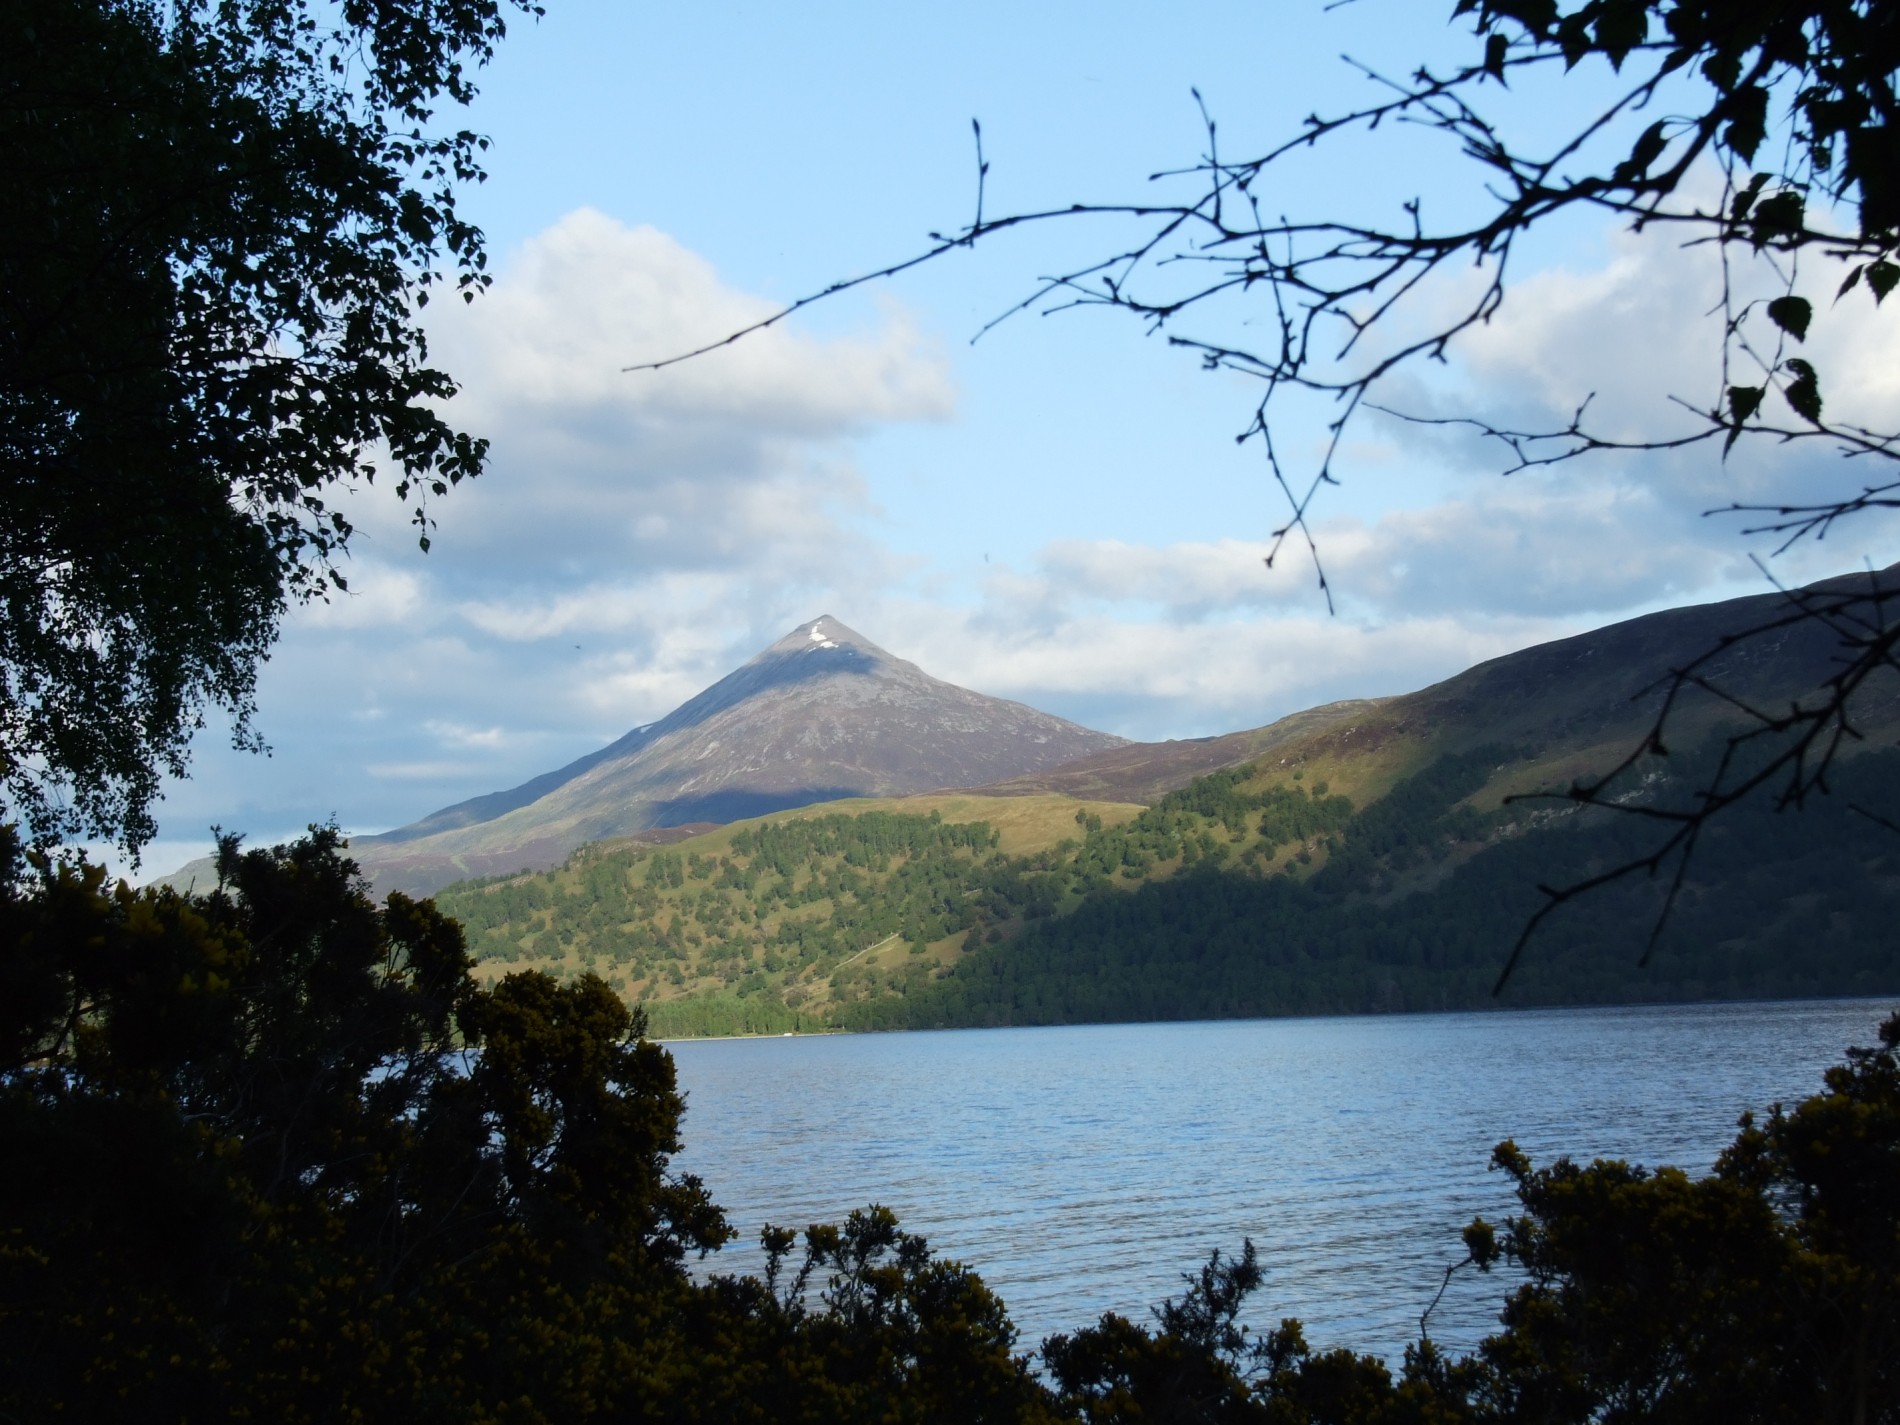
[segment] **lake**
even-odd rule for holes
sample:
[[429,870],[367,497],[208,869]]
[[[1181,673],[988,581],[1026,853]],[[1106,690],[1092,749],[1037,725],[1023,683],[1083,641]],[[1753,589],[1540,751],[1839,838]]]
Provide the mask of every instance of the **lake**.
[[[839,1220],[852,1208],[882,1202],[941,1253],[970,1263],[1005,1300],[1027,1346],[1116,1310],[1140,1320],[1216,1247],[1230,1252],[1251,1236],[1268,1272],[1244,1319],[1260,1330],[1297,1315],[1315,1348],[1343,1345],[1396,1358],[1462,1247],[1457,1232],[1476,1214],[1499,1220],[1515,1206],[1506,1181],[1487,1169],[1492,1145],[1510,1136],[1540,1165],[1562,1155],[1709,1169],[1743,1110],[1808,1096],[1849,1044],[1872,1044],[1888,1000],[1595,1008],[1438,1015],[1201,1022],[675,1042],[670,1047],[689,1100],[678,1170],[699,1173],[742,1236],[710,1263],[721,1271],[755,1270],[759,1227]],[[1509,1279],[1461,1272],[1430,1320],[1434,1339],[1467,1350],[1491,1327]]]

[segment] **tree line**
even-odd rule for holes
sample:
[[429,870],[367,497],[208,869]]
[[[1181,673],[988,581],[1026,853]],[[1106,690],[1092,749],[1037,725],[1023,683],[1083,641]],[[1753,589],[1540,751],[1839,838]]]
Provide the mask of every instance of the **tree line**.
[[[1331,840],[1331,858],[1312,875],[1246,875],[1199,865],[1121,895],[1091,895],[1067,915],[1034,923],[1009,945],[982,945],[916,994],[844,1006],[840,1018],[850,1028],[899,1028],[1472,1009],[1504,1004],[1562,1004],[1879,994],[1900,989],[1900,966],[1885,928],[1900,905],[1900,842],[1868,841],[1866,816],[1900,812],[1900,751],[1863,754],[1852,761],[1856,802],[1814,805],[1798,816],[1781,812],[1767,798],[1737,809],[1707,835],[1672,906],[1664,880],[1618,883],[1545,924],[1500,996],[1499,970],[1549,885],[1641,852],[1647,829],[1632,818],[1571,809],[1540,823],[1518,807],[1480,813],[1462,798],[1499,754],[1483,749],[1440,760],[1355,817]],[[1700,772],[1686,753],[1683,785]],[[1660,938],[1647,944],[1666,909]]]
[[[1248,764],[1203,777],[1116,826],[1081,805],[1074,835],[1032,854],[1004,854],[990,825],[884,811],[791,818],[740,829],[711,849],[588,848],[560,871],[451,887],[440,902],[465,925],[478,958],[495,967],[535,964],[608,974],[665,1035],[902,1028],[1482,1008],[1494,1005],[1872,994],[1900,988],[1900,969],[1882,932],[1900,891],[1900,845],[1866,838],[1869,815],[1900,820],[1900,752],[1867,752],[1852,759],[1855,802],[1817,804],[1796,817],[1761,797],[1708,831],[1676,892],[1663,880],[1623,882],[1544,924],[1499,1000],[1498,971],[1550,886],[1642,853],[1648,831],[1639,819],[1561,804],[1515,803],[1480,811],[1473,794],[1526,758],[1513,748],[1483,746],[1437,758],[1363,809],[1318,781],[1309,787]],[[1626,778],[1630,805],[1670,806],[1725,749],[1719,738]]]

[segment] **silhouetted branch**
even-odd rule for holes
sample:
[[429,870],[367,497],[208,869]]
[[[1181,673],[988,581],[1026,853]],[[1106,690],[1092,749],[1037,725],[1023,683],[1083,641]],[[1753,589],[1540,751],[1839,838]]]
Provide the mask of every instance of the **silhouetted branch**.
[[1871,821],[1889,831],[1900,834],[1900,826],[1889,819],[1854,803],[1849,803],[1846,809]]
[[[1670,883],[1639,962],[1647,965],[1679,897],[1699,839],[1712,818],[1758,793],[1771,792],[1776,811],[1800,809],[1810,796],[1829,792],[1828,777],[1844,744],[1863,738],[1853,721],[1853,701],[1882,669],[1900,673],[1900,624],[1887,619],[1889,606],[1900,599],[1900,589],[1869,573],[1865,591],[1818,588],[1782,591],[1786,608],[1752,627],[1726,636],[1701,657],[1638,694],[1664,693],[1661,706],[1642,742],[1608,772],[1561,793],[1530,793],[1510,801],[1561,799],[1574,805],[1655,820],[1668,828],[1665,838],[1648,852],[1564,887],[1539,886],[1547,899],[1524,926],[1493,989],[1501,993],[1539,927],[1561,905],[1639,873],[1655,876],[1673,864]],[[1706,670],[1711,662],[1751,641],[1816,625],[1836,637],[1842,665],[1810,694],[1781,711],[1761,708],[1719,686]],[[1646,756],[1669,756],[1673,719],[1690,689],[1713,696],[1742,714],[1748,725],[1726,738],[1712,776],[1692,793],[1689,806],[1674,807],[1627,799],[1614,789]],[[1859,807],[1850,808],[1875,821],[1885,820]],[[1763,750],[1767,755],[1751,764],[1749,754]]]

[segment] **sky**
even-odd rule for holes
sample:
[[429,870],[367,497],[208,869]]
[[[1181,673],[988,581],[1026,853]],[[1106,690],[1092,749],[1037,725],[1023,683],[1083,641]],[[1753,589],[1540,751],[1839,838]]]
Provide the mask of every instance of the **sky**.
[[[657,374],[623,368],[697,347],[834,281],[913,255],[974,211],[973,118],[983,124],[988,214],[1151,197],[1150,173],[1192,165],[1206,148],[1197,88],[1229,155],[1263,147],[1374,92],[1343,55],[1392,74],[1469,52],[1442,6],[1393,0],[921,6],[548,0],[544,19],[514,24],[466,121],[490,137],[488,180],[463,200],[487,236],[493,288],[472,305],[438,301],[427,314],[433,356],[464,384],[446,414],[492,441],[489,471],[437,503],[429,553],[386,490],[356,492],[348,595],[292,611],[259,682],[257,726],[272,754],[238,753],[215,718],[195,742],[191,778],[168,786],[142,874],[162,874],[207,848],[212,824],[270,843],[332,818],[348,832],[378,832],[559,766],[663,714],[801,622],[828,614],[936,676],[1136,739],[1193,738],[1253,726],[1328,700],[1406,692],[1503,653],[1660,607],[1762,590],[1771,542],[1710,508],[1852,486],[1836,457],[1770,449],[1598,461],[1505,477],[1499,453],[1455,432],[1369,416],[1357,422],[1313,517],[1336,608],[1297,553],[1262,564],[1285,509],[1256,443],[1237,443],[1259,393],[1109,311],[1027,312],[984,330],[1052,273],[1111,249],[1129,230],[1080,219],[1024,230],[827,302],[739,344]],[[1501,316],[1387,394],[1415,412],[1549,420],[1593,392],[1602,418],[1632,432],[1672,420],[1671,394],[1707,399],[1718,376],[1710,255],[1585,221],[1533,235]],[[1388,128],[1291,165],[1274,197],[1290,209],[1388,217],[1417,192],[1451,212],[1473,197],[1471,170],[1425,136]],[[1900,349],[1867,308],[1842,306],[1815,339],[1842,379],[1829,410],[1892,410],[1900,391]],[[1894,524],[1867,519],[1771,563],[1788,583],[1893,560]],[[1606,90],[1582,72],[1557,89],[1497,96],[1518,134],[1553,134]],[[1328,411],[1289,407],[1275,441],[1296,469],[1313,467]],[[1190,333],[1257,336],[1265,310],[1234,301]]]

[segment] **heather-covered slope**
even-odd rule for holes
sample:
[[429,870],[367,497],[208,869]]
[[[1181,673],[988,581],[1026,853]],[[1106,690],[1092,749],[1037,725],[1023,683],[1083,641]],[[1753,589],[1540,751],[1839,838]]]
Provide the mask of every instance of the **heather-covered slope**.
[[[1892,620],[1900,565],[1873,575],[1859,574],[1817,584],[1804,594],[1835,592],[1856,599],[1825,619],[1805,619],[1755,637],[1736,637],[1786,616],[1791,596],[1777,593],[1663,611],[1489,660],[1437,684],[1403,696],[1340,702],[1304,711],[1259,728],[1191,741],[1122,744],[1050,770],[1027,773],[979,789],[991,795],[1064,794],[1080,798],[1149,804],[1198,776],[1243,764],[1312,768],[1363,803],[1437,757],[1495,743],[1526,751],[1500,791],[1558,784],[1613,763],[1642,741],[1661,709],[1670,673],[1694,665],[1706,685],[1683,689],[1670,716],[1675,741],[1686,745],[1741,717],[1740,703],[1775,711],[1819,686],[1843,664],[1849,639]],[[1852,703],[1856,732],[1872,743],[1891,742],[1900,728],[1900,677],[1890,673],[1865,683]]]

